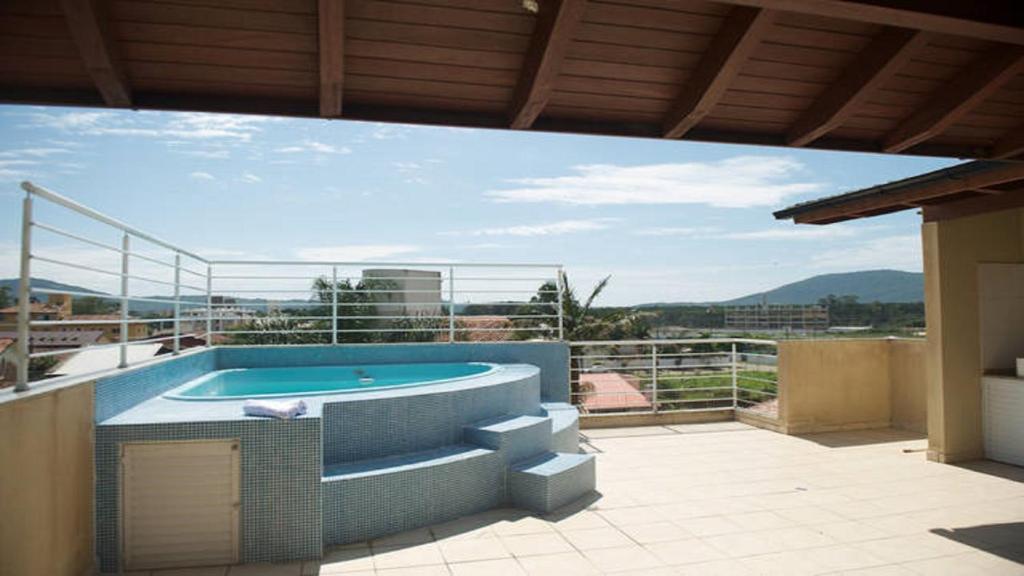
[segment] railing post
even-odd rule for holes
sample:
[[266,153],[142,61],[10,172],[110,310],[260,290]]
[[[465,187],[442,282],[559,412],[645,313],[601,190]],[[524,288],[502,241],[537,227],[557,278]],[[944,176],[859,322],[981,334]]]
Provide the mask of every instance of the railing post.
[[558,309],[557,313],[558,321],[558,340],[564,340],[564,319],[563,296],[563,292],[564,276],[562,267],[560,265],[557,270],[556,282],[557,298],[557,303]]
[[174,307],[173,332],[174,336],[173,341],[173,354],[176,355],[180,353],[180,339],[181,335],[180,322],[181,307],[180,304],[180,286],[181,264],[181,253],[175,253],[174,276]]
[[449,320],[448,339],[450,344],[451,343],[455,342],[455,302],[454,279],[454,267],[450,265],[449,270],[449,314],[448,312]]
[[658,364],[657,345],[653,344],[651,345],[652,363],[652,408],[654,412],[658,412],[659,408],[658,403]]
[[122,237],[122,248],[120,304],[120,327],[119,368],[124,368],[128,365],[127,346],[129,340],[128,328],[129,306],[128,299],[129,283],[130,255],[129,255],[131,243],[129,234],[125,232]]
[[332,266],[332,344],[337,345],[338,343],[338,292],[337,265]]
[[212,331],[213,303],[212,305],[212,265],[208,264],[207,266],[206,283],[206,300],[207,304],[206,309],[206,339],[205,346],[209,348],[212,344],[212,340],[213,336]]
[[18,337],[16,349],[17,357],[17,375],[15,387],[16,392],[28,391],[30,354],[31,290],[31,236],[33,199],[32,194],[26,191],[26,195],[23,201],[23,207],[21,237],[20,272],[18,294],[18,318],[17,327]]
[[737,347],[735,341],[731,345],[731,350],[732,390],[733,396],[732,400],[734,410],[738,408],[738,375]]

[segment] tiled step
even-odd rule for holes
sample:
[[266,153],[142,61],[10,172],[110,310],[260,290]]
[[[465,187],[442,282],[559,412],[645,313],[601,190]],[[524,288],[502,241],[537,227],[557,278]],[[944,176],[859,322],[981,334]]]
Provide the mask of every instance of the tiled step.
[[505,462],[517,462],[532,456],[546,452],[551,449],[552,433],[552,420],[546,416],[508,415],[477,422],[464,428],[464,441],[500,452]]
[[505,497],[504,484],[506,465],[498,451],[461,444],[431,450],[341,464],[326,467],[321,482],[323,509],[323,538],[326,545],[353,543],[448,520],[500,506]]
[[563,453],[546,453],[512,465],[509,479],[511,497],[513,505],[539,513],[547,513],[572,502],[593,491],[596,485],[595,460],[593,454]]
[[556,452],[574,453],[579,451],[579,411],[569,403],[541,403],[542,413],[552,419],[552,436],[551,449]]

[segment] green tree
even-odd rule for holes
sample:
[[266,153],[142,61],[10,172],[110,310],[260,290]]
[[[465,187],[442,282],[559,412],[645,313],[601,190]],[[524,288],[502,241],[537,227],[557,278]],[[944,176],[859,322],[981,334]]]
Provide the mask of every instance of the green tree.
[[10,306],[13,304],[12,299],[10,293],[10,288],[7,286],[0,286],[0,308],[5,308]]

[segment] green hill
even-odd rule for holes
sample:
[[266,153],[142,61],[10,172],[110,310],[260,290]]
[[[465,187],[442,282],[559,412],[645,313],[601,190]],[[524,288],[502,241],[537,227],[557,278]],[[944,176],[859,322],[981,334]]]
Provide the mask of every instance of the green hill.
[[812,304],[829,295],[844,296],[851,295],[857,297],[860,302],[882,302],[887,303],[920,302],[924,301],[924,275],[919,273],[891,270],[871,270],[854,272],[819,275],[773,289],[765,292],[753,294],[719,303],[729,305],[748,305],[766,302],[773,304]]

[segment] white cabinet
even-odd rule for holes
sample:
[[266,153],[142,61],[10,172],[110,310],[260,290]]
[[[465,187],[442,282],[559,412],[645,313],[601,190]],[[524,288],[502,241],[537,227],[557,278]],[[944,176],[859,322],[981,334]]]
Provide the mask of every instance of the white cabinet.
[[982,384],[984,440],[986,457],[993,460],[1024,466],[1024,379],[1002,376],[983,376]]

